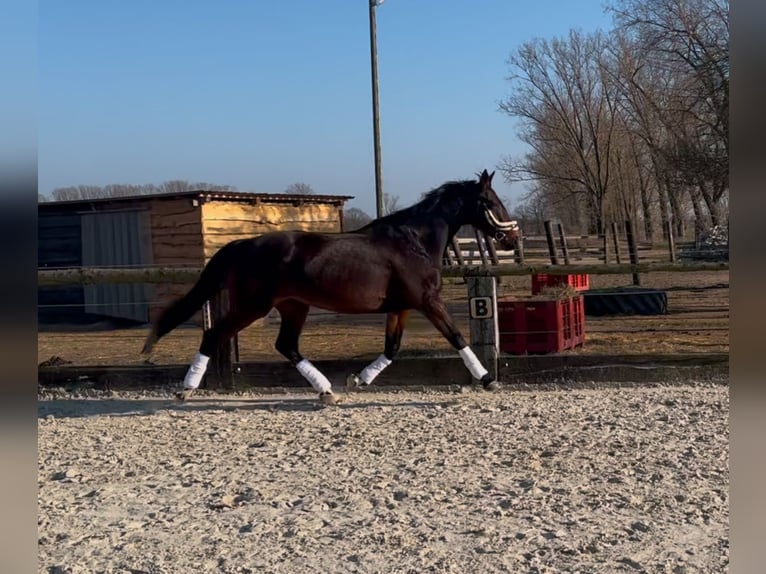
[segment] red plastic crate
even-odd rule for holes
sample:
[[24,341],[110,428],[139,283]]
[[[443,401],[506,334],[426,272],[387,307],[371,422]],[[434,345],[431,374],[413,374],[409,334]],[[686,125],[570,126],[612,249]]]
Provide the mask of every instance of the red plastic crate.
[[585,341],[585,325],[584,302],[580,295],[566,299],[534,301],[499,299],[498,304],[499,347],[501,351],[515,355],[555,353],[582,345]]
[[532,274],[532,295],[538,294],[545,287],[555,287],[563,285],[568,285],[578,291],[589,290],[589,274],[572,274],[562,275],[540,274]]

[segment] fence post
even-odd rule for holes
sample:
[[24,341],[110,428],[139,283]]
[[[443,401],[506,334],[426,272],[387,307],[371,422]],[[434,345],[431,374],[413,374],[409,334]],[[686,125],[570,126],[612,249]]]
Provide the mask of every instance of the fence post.
[[475,354],[489,372],[493,379],[497,380],[498,347],[499,343],[497,309],[496,286],[496,278],[492,276],[466,276],[468,288],[470,345]]
[[569,265],[570,263],[569,253],[562,223],[558,223],[557,228],[560,240],[560,242],[564,259],[566,265]]
[[668,240],[668,244],[669,252],[670,262],[675,262],[677,261],[675,245],[672,226],[672,222],[669,220],[665,222],[665,232]]
[[450,247],[451,246],[447,245],[444,252],[443,260],[443,264],[447,266],[451,266],[454,264],[453,259],[450,253]]
[[211,304],[209,300],[204,302],[202,309],[202,313],[203,331],[209,330],[212,326],[213,321],[212,320]]
[[491,263],[494,265],[498,265],[499,261],[493,240],[493,239],[489,237],[486,233],[483,233],[483,237]]
[[[632,265],[638,265],[638,254],[633,227],[632,220],[626,220],[625,223],[626,235],[629,251],[629,258]],[[640,287],[640,277],[638,273],[634,272],[633,274],[633,284]]]
[[457,239],[454,235],[451,242],[451,244],[453,249],[455,253],[455,257],[459,266],[463,267],[465,263],[462,254],[461,248]]
[[614,246],[616,262],[617,264],[621,263],[620,251],[619,246],[619,242],[618,227],[616,222],[612,222],[612,235]]
[[554,265],[558,265],[559,263],[557,255],[556,250],[552,229],[552,222],[549,220],[544,220],[544,227],[550,256],[551,264]]
[[481,260],[483,265],[488,265],[488,260],[482,242],[482,238],[478,229],[474,229],[474,233],[478,250],[480,255]]
[[[233,366],[233,353],[232,338],[221,342],[214,352],[210,360],[208,379],[211,384],[206,385],[209,388],[232,388],[234,383]],[[227,314],[229,305],[228,294],[226,290],[220,289],[208,304],[208,317],[207,321],[211,326],[216,324]]]
[[523,266],[525,260],[524,255],[523,238],[523,234],[519,233],[517,238],[516,245],[514,252],[516,263]]

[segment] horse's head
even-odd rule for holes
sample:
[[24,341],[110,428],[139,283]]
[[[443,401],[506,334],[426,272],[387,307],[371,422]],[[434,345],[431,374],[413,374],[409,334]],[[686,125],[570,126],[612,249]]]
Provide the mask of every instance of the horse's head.
[[519,229],[516,221],[511,219],[504,205],[492,187],[491,183],[495,172],[488,173],[486,169],[479,175],[478,190],[478,197],[470,223],[476,228],[482,230],[497,241],[503,249],[515,249],[519,233]]

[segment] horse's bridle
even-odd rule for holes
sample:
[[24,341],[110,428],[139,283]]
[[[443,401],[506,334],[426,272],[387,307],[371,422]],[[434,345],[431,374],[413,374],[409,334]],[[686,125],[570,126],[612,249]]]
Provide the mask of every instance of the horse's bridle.
[[500,240],[504,238],[510,231],[518,230],[518,224],[516,220],[506,221],[499,221],[488,205],[484,209],[484,214],[488,224],[495,229],[495,239]]

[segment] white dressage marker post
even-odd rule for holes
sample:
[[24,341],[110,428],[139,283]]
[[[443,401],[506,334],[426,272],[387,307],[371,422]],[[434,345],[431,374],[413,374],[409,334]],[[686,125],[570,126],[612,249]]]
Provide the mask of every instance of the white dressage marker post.
[[468,288],[470,345],[475,354],[490,374],[493,380],[497,380],[498,368],[499,335],[497,311],[496,279],[493,275],[485,276],[467,276],[466,279]]

